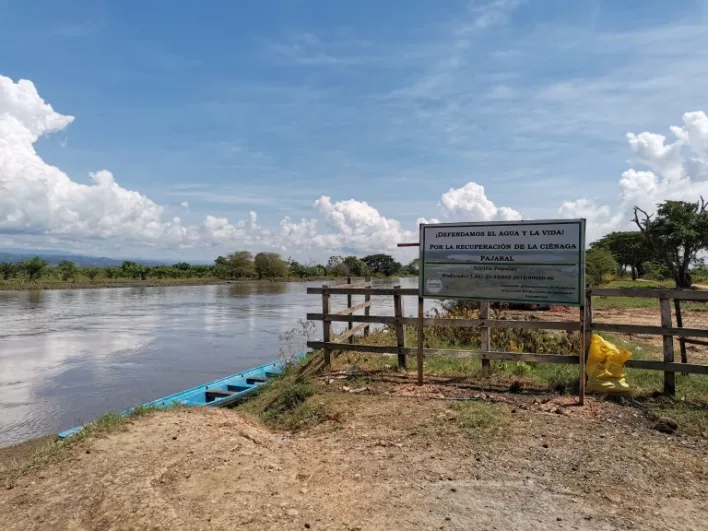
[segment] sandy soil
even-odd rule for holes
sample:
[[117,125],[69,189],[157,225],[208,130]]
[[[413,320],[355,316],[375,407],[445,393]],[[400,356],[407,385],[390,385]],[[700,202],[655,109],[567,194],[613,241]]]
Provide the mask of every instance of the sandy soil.
[[377,395],[344,392],[342,382],[332,380],[324,397],[310,398],[325,400],[332,419],[305,433],[294,435],[273,432],[234,411],[203,409],[165,411],[132,421],[123,430],[104,438],[84,441],[71,447],[67,456],[57,463],[26,474],[0,491],[0,530],[211,530],[218,529],[281,530],[317,529],[340,530],[546,530],[551,529],[606,530],[620,529],[663,530],[704,529],[708,516],[708,464],[706,439],[664,434],[654,431],[638,409],[590,399],[587,408],[576,408],[572,397],[540,397],[517,395],[466,394],[500,421],[478,431],[465,426],[458,402],[441,399],[451,387],[427,385],[420,388],[409,383],[391,384]]

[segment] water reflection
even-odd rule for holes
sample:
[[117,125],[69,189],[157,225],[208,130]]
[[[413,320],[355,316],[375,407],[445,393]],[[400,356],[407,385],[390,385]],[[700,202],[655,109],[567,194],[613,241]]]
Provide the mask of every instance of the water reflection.
[[[306,287],[323,283],[298,283],[245,282],[225,285],[172,287],[139,287],[107,289],[0,292],[0,446],[67,428],[110,409],[121,409],[276,359],[282,349],[287,352],[302,348],[303,337],[299,335],[285,343],[279,338],[283,332],[298,328],[307,311],[321,311],[321,296],[306,295]],[[391,297],[381,297],[373,300],[374,313],[392,315]],[[406,297],[406,314],[415,313],[417,299]],[[332,297],[333,309],[346,305],[346,297]],[[320,336],[322,326],[318,323],[314,330],[315,338]],[[403,286],[414,286],[416,282],[406,279]]]
[[27,292],[28,298],[29,303],[34,307],[40,307],[45,297],[45,292],[41,290],[35,290]]

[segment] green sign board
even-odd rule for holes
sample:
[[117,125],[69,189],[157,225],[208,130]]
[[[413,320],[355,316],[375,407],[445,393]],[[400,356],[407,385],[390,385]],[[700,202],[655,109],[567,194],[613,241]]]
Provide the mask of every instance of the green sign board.
[[585,263],[585,219],[564,220],[429,224],[420,224],[420,296],[444,299],[462,299],[576,306],[583,306]]

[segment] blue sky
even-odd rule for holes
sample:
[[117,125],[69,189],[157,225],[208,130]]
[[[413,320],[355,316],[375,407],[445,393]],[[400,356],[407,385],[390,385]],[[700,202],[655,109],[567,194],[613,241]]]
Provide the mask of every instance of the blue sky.
[[[366,237],[366,213],[359,217],[356,204],[336,205],[343,201],[365,202],[401,228],[387,234],[407,237],[419,218],[474,217],[475,205],[440,210],[441,194],[472,182],[482,186],[489,202],[518,211],[525,218],[556,217],[563,202],[583,201],[607,220],[597,226],[622,225],[626,208],[618,182],[624,170],[638,166],[625,134],[649,131],[670,136],[668,126],[681,125],[684,113],[705,109],[708,74],[708,3],[701,1],[598,1],[527,0],[356,2],[309,1],[203,2],[72,1],[68,2],[0,0],[0,75],[33,81],[38,93],[58,114],[75,116],[72,124],[40,137],[35,146],[43,162],[60,168],[76,183],[91,185],[90,171],[109,170],[120,187],[139,192],[164,209],[165,220],[178,215],[183,226],[198,226],[206,216],[225,217],[233,224],[256,211],[258,224],[272,236],[242,242],[257,247],[278,232],[285,215],[294,221],[319,217],[317,245],[304,252],[301,240],[279,241],[284,253],[319,256],[335,248],[368,251],[363,238],[348,239],[347,227]],[[200,257],[205,251],[197,244],[163,245],[134,236],[104,238],[27,223],[27,236],[16,226],[4,231],[5,244],[63,246],[78,250]],[[242,245],[237,237],[214,239],[208,253]],[[332,209],[313,206],[322,195],[331,197]]]

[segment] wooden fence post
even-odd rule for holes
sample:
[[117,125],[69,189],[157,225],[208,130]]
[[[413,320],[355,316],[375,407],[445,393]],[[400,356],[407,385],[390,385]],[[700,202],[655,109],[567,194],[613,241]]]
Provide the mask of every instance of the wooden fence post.
[[[660,300],[661,326],[664,328],[672,328],[672,320],[670,303],[670,299],[662,297]],[[674,363],[674,344],[672,335],[663,335],[663,350],[665,363]],[[664,370],[664,394],[668,396],[675,396],[675,372]]]
[[[370,326],[368,324],[363,330],[363,336],[366,337],[369,335]],[[370,308],[371,307],[367,306],[364,311],[364,316],[369,316],[370,314]],[[366,284],[367,282],[367,287],[370,287],[371,277],[366,275],[365,280]],[[365,296],[365,302],[370,302],[371,300],[371,295],[367,293]]]
[[591,345],[592,337],[592,297],[590,289],[588,284],[585,293],[585,306],[580,308],[581,332],[581,346],[579,354],[579,404],[583,406],[586,392],[586,383],[587,379],[586,372],[586,362]]
[[[351,308],[352,306],[352,295],[348,293],[347,298],[347,308]],[[353,335],[350,335],[348,339],[348,343],[352,344],[354,343],[354,339]],[[347,283],[348,285],[352,283],[352,281],[351,276],[347,276]],[[353,327],[353,322],[350,321],[348,324],[348,330],[351,330]]]
[[580,406],[584,405],[585,395],[585,354],[587,343],[586,331],[587,331],[586,315],[587,317],[586,308],[583,304],[579,309],[580,329],[580,338],[579,367],[579,387],[578,402]]
[[[403,307],[403,299],[400,293],[394,293],[394,312],[396,319],[395,327],[398,359],[398,365],[399,369],[405,369],[407,365],[406,355],[403,350],[405,346],[405,339],[404,326],[402,320],[404,316]],[[394,290],[400,291],[400,285],[394,287]]]
[[420,296],[418,298],[418,334],[417,357],[418,386],[423,384],[423,363],[424,341],[424,298]]
[[[491,330],[487,325],[482,325],[480,328],[481,335],[480,340],[480,349],[485,353],[491,351]],[[487,300],[480,303],[480,319],[484,320],[489,319],[490,309],[490,304]],[[485,375],[489,375],[490,371],[490,360],[483,353],[482,362],[482,373]]]
[[[331,312],[330,294],[325,290],[322,295],[323,330],[323,342],[328,344],[331,340],[332,324],[326,319]],[[324,363],[326,368],[329,368],[331,363],[329,347],[325,346],[324,349]],[[323,285],[323,288],[327,288],[329,285]]]
[[[682,328],[683,324],[681,309],[681,303],[680,299],[674,299],[674,302],[676,318],[677,327]],[[680,335],[679,339],[680,351],[681,363],[688,363],[687,356],[685,337]]]

